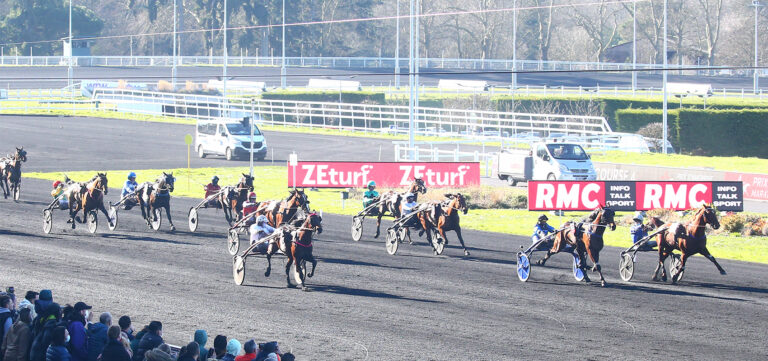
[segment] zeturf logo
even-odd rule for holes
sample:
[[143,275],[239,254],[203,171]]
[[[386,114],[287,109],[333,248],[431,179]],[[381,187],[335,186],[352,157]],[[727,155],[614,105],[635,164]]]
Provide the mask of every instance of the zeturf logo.
[[[298,162],[296,169],[296,187],[334,188],[363,187],[371,180],[375,181],[379,187],[400,188],[410,185],[414,178],[423,178],[427,187],[455,187],[478,186],[480,182],[480,174],[479,163],[448,162],[308,162]],[[292,187],[294,167],[288,167],[288,184]]]

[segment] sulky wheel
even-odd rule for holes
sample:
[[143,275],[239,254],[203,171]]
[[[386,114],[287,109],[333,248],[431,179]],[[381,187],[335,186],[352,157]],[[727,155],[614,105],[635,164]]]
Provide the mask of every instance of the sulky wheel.
[[519,252],[517,255],[517,274],[520,281],[525,282],[529,279],[530,275],[531,267],[529,256],[523,252]]
[[[295,262],[294,264],[291,268],[291,272],[296,285],[299,286],[303,286],[307,279],[307,275],[306,260],[301,259],[303,260],[299,261],[301,262],[302,275],[297,272],[297,268]],[[302,276],[304,276],[303,277],[305,281],[303,283],[301,277]]]
[[43,211],[43,227],[44,233],[48,234],[51,232],[52,228],[52,214],[51,210],[47,209]]
[[397,251],[399,245],[399,241],[397,231],[393,229],[388,229],[387,233],[386,242],[386,246],[387,252],[391,255],[395,255]]
[[87,214],[86,219],[87,227],[89,232],[93,234],[97,231],[98,224],[98,220],[96,210],[92,210]]
[[572,264],[573,274],[574,278],[578,281],[582,281],[584,278],[584,273],[580,266],[581,266],[581,261],[578,255],[574,254],[572,254],[573,258],[573,266]]
[[676,254],[671,254],[670,261],[670,276],[678,281],[682,280],[685,270],[681,271],[682,264],[680,256]]
[[198,226],[198,211],[196,208],[192,207],[189,211],[188,216],[188,223],[189,229],[191,232],[195,232]]
[[238,255],[233,258],[233,274],[234,280],[237,285],[242,285],[244,281],[245,275],[245,258],[239,255]]
[[239,250],[240,244],[240,238],[239,234],[236,229],[230,229],[228,233],[227,243],[227,247],[228,251],[232,256],[236,255]]
[[633,256],[629,253],[622,253],[619,265],[619,270],[620,276],[622,280],[627,282],[631,280],[633,276],[634,272],[634,265]]
[[151,217],[153,217],[151,221],[151,225],[152,229],[156,231],[160,229],[162,222],[162,216],[160,208],[157,208],[153,209]]
[[353,241],[357,241],[356,242],[360,240],[363,232],[363,219],[359,217],[353,217],[353,220],[351,228],[351,233]]
[[109,218],[112,220],[112,224],[108,225],[108,227],[110,231],[114,231],[117,227],[118,223],[118,212],[117,208],[110,204],[108,211]]
[[13,188],[13,198],[14,202],[18,202],[20,198],[21,188],[20,190],[21,186],[22,185],[18,184]]
[[441,255],[444,249],[445,245],[445,241],[442,237],[439,232],[435,232],[432,238],[432,243],[436,255]]

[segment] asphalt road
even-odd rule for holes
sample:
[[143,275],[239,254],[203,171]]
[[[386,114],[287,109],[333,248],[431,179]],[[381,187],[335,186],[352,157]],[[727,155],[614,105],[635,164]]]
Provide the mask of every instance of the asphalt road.
[[[443,256],[433,256],[424,241],[402,245],[396,257],[387,254],[382,240],[372,240],[373,222],[367,219],[364,239],[359,242],[350,241],[350,217],[325,214],[324,233],[318,236],[314,250],[320,264],[307,292],[285,288],[281,257],[275,257],[273,277],[264,278],[265,261],[255,256],[246,263],[246,286],[233,284],[231,257],[225,249],[225,223],[220,212],[202,209],[198,233],[186,232],[187,209],[199,200],[174,198],[172,216],[179,231],[169,232],[166,220],[160,232],[148,231],[136,210],[121,212],[118,230],[109,233],[103,215],[97,235],[89,235],[82,224],[72,232],[65,223],[65,212],[55,211],[53,234],[42,234],[42,209],[49,201],[49,182],[24,179],[21,203],[0,199],[0,286],[14,285],[18,290],[52,288],[56,301],[70,303],[85,299],[95,306],[94,313],[110,310],[114,315],[130,314],[138,327],[153,319],[163,320],[166,340],[176,344],[186,344],[195,328],[206,328],[211,335],[223,334],[243,340],[252,336],[261,341],[279,339],[282,350],[293,350],[301,360],[362,359],[376,360],[533,359],[661,359],[674,355],[680,359],[763,359],[768,353],[768,314],[765,279],[767,265],[721,260],[729,275],[721,277],[707,260],[697,256],[690,261],[683,281],[676,286],[648,281],[654,266],[654,254],[639,254],[635,281],[626,284],[618,279],[618,248],[603,249],[602,262],[609,286],[605,288],[576,282],[571,275],[569,255],[557,255],[544,267],[534,266],[530,282],[520,283],[515,276],[515,252],[529,241],[524,237],[469,231],[463,233],[473,255],[464,258],[453,234]],[[42,132],[34,139],[18,128],[1,129],[0,145],[31,138],[29,160],[24,170],[58,166],[58,170],[123,168],[131,155],[136,168],[153,164],[158,167],[177,167],[171,155],[167,164],[151,162],[171,143],[139,143],[121,132],[120,124],[132,122],[115,121],[109,125],[116,130],[81,140],[62,142]],[[77,162],[85,149],[107,149],[103,156]],[[162,135],[166,125],[142,122],[140,126]],[[114,189],[107,197],[115,201],[118,192]],[[60,153],[69,157],[50,159]],[[5,127],[11,120],[0,118]]]
[[[576,87],[580,86],[589,87],[627,87],[631,86],[631,73],[621,73],[573,72],[575,73],[523,73],[518,75],[518,85],[557,87],[561,86]],[[287,69],[287,85],[292,86],[305,86],[310,78],[327,78],[339,80],[355,80],[365,86],[376,85],[394,85],[393,69],[338,69],[301,67]],[[13,89],[24,88],[61,88],[67,86],[67,67],[3,67],[0,76],[0,86]],[[170,80],[171,74],[171,67],[78,67],[73,69],[76,81],[87,79],[113,80],[122,79],[130,81],[156,83],[159,79]],[[483,80],[492,85],[503,86],[510,85],[511,75],[507,73],[441,69],[421,69],[420,83],[429,86],[436,86],[440,79]],[[669,74],[669,82],[694,82],[711,84],[713,88],[745,89],[749,90],[753,88],[752,78],[746,77],[714,76],[682,76]],[[240,67],[232,66],[228,68],[228,76],[236,80],[265,81],[268,87],[280,86],[280,67]],[[178,78],[181,82],[188,80],[199,82],[222,77],[222,67],[178,67]],[[638,77],[638,88],[660,88],[662,83],[661,75],[648,75],[640,73]],[[401,84],[408,84],[407,69],[402,69],[407,75],[401,77]],[[762,83],[762,89],[768,89],[768,84]]]

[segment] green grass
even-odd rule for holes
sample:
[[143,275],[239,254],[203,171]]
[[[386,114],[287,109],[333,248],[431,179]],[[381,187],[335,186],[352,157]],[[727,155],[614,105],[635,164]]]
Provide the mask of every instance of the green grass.
[[648,165],[674,167],[686,167],[709,168],[715,170],[760,173],[766,173],[768,170],[768,159],[764,159],[752,157],[712,157],[672,154],[667,155],[656,153],[638,153],[614,151],[591,153],[592,160],[598,162],[605,162],[629,164]]
[[[467,215],[462,215],[462,228],[524,236],[529,236],[540,212],[532,212],[522,209],[471,209]],[[174,196],[197,198],[203,198],[203,184],[207,184],[213,175],[218,175],[223,186],[237,183],[241,173],[248,173],[248,167],[227,167],[225,168],[205,168],[165,170],[135,170],[139,182],[153,180],[165,171],[173,171],[177,179],[175,186]],[[735,235],[708,235],[708,248],[716,257],[721,258],[768,264],[768,237],[743,237]],[[264,200],[284,198],[287,194],[287,169],[283,167],[255,167],[255,189],[259,200]],[[307,191],[313,208],[326,212],[350,216],[358,213],[361,207],[359,199],[346,200],[346,206],[342,207],[340,190]],[[606,246],[629,247],[631,243],[628,226],[622,221],[616,231],[605,233]],[[583,217],[586,213],[570,212],[565,216],[561,217],[550,215],[550,223],[557,228],[562,222]],[[111,187],[120,187],[128,170],[108,170],[108,175],[112,180]],[[24,173],[27,177],[50,180],[63,179],[63,172],[51,173]],[[70,178],[81,181],[88,180],[94,175],[95,171],[67,172]],[[627,221],[629,213],[619,213],[616,218]],[[511,250],[516,249],[519,244],[510,241],[507,247]],[[352,197],[359,197],[360,192],[352,192]],[[370,234],[370,222],[366,232]],[[449,235],[454,241],[456,236]],[[472,244],[471,238],[467,243]]]

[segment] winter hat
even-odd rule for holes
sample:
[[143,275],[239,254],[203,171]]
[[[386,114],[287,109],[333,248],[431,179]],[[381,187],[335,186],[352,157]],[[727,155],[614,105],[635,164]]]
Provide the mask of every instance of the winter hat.
[[228,343],[226,349],[228,354],[235,356],[239,355],[241,348],[241,344],[238,340],[234,339],[230,339]]
[[39,300],[46,301],[53,301],[52,294],[51,290],[43,289],[39,294]]
[[227,345],[227,340],[226,336],[222,335],[217,335],[214,339],[214,349],[217,350],[221,350],[226,349]]
[[252,339],[246,342],[243,347],[246,354],[250,354],[255,352],[256,348],[256,342]]
[[159,321],[151,321],[149,325],[148,326],[149,330],[153,332],[153,333],[157,333],[158,331],[162,330],[162,323]]

